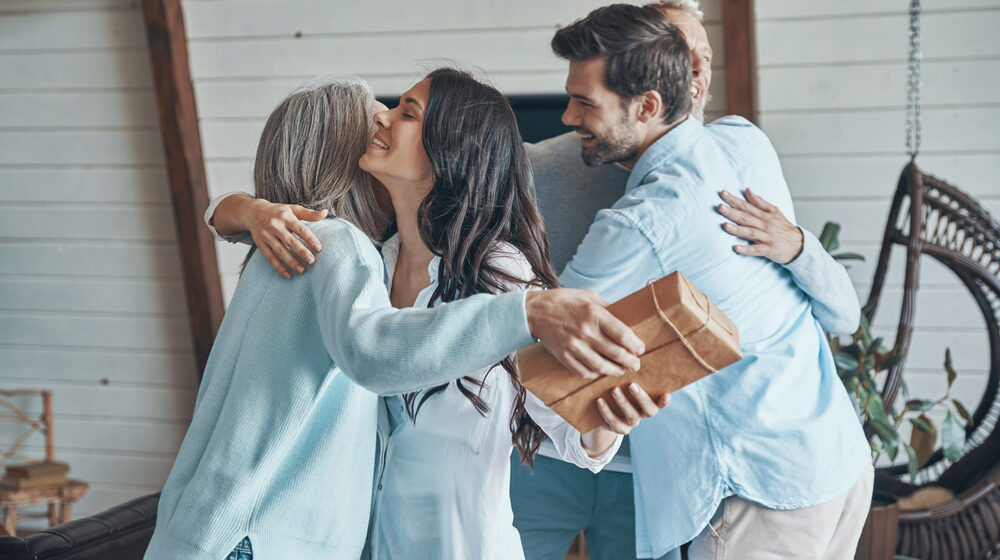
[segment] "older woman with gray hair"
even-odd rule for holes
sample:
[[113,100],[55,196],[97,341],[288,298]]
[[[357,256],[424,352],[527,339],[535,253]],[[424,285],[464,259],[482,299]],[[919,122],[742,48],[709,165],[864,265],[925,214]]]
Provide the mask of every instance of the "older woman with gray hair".
[[156,528],[145,557],[199,560],[245,559],[255,552],[262,558],[304,558],[355,559],[361,555],[366,534],[374,468],[377,399],[374,393],[415,391],[455,379],[472,369],[487,367],[538,338],[584,377],[636,368],[642,341],[601,307],[602,300],[591,292],[564,289],[474,296],[431,309],[393,310],[384,285],[383,262],[369,237],[380,235],[388,221],[373,192],[373,180],[356,166],[373,134],[372,113],[386,108],[374,100],[367,84],[358,80],[322,80],[291,94],[273,111],[262,133],[254,168],[254,190],[274,202],[299,205],[338,216],[308,226],[325,250],[311,273],[286,280],[274,274],[261,250],[249,256],[206,366],[192,421],[160,498]]

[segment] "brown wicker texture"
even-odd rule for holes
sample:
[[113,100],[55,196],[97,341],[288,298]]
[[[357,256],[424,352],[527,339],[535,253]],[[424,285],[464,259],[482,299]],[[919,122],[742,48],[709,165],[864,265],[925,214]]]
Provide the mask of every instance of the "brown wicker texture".
[[[920,470],[916,485],[910,484],[905,465],[880,470],[875,491],[904,496],[921,487],[936,486],[952,490],[955,498],[928,508],[901,512],[897,553],[911,557],[932,560],[971,560],[1000,556],[1000,431],[996,428],[1000,415],[1000,269],[1000,225],[976,200],[952,185],[922,173],[912,161],[903,169],[892,203],[869,298],[864,311],[869,320],[873,318],[886,277],[892,247],[897,244],[907,248],[903,299],[894,350],[905,356],[911,340],[919,277],[920,258],[925,255],[944,263],[969,290],[983,314],[988,331],[990,366],[986,387],[967,427],[967,442],[959,459],[953,462],[946,460],[939,450]],[[890,370],[883,393],[886,408],[890,408],[901,386],[904,363]]]

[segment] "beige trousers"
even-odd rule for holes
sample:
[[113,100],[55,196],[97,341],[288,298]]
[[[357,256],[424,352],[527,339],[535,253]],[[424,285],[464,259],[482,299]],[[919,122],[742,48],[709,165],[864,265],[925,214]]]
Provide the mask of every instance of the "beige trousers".
[[779,510],[769,509],[736,497],[730,497],[723,501],[709,525],[691,544],[688,554],[689,560],[852,560],[871,504],[874,470],[869,464],[850,490],[840,497],[816,506],[791,510]]

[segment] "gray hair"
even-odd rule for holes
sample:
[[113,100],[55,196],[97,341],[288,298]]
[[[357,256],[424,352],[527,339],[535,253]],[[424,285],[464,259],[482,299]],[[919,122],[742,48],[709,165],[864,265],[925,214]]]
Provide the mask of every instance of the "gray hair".
[[375,240],[383,234],[389,222],[389,216],[379,206],[372,189],[372,178],[357,165],[373,135],[372,105],[374,98],[370,86],[362,79],[322,77],[307,83],[289,95],[272,112],[262,132],[254,164],[253,181],[256,196],[275,203],[296,204],[316,210],[327,209],[331,215],[350,221]]
[[655,7],[661,11],[671,9],[687,12],[693,16],[699,21],[703,20],[704,14],[700,7],[700,0],[663,0],[647,4],[647,6]]

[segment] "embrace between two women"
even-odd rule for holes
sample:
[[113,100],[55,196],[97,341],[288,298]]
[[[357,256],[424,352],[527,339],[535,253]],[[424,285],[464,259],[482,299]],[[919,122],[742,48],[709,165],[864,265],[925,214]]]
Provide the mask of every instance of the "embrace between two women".
[[[613,457],[624,433],[668,403],[669,395],[648,396],[640,387],[616,397],[616,409],[600,404],[609,425],[582,435],[520,386],[511,353],[539,338],[580,375],[613,374],[636,368],[642,342],[602,308],[596,294],[571,290],[523,291],[557,286],[544,228],[535,203],[530,170],[512,110],[500,92],[459,71],[440,68],[405,93],[392,111],[375,100],[367,84],[358,80],[318,81],[292,94],[275,109],[264,128],[254,167],[255,194],[273,203],[295,204],[337,216],[315,222],[310,229],[323,250],[307,274],[283,280],[259,250],[250,254],[206,368],[193,420],[162,494],[157,527],[146,557],[223,558],[245,536],[259,558],[360,558],[370,523],[372,557],[440,557],[441,543],[467,557],[521,557],[521,542],[512,524],[507,482],[512,444],[529,463],[543,437],[551,438],[563,458],[596,472]],[[215,209],[214,226],[223,234],[245,230],[241,208]],[[376,427],[394,446],[376,460]]]

